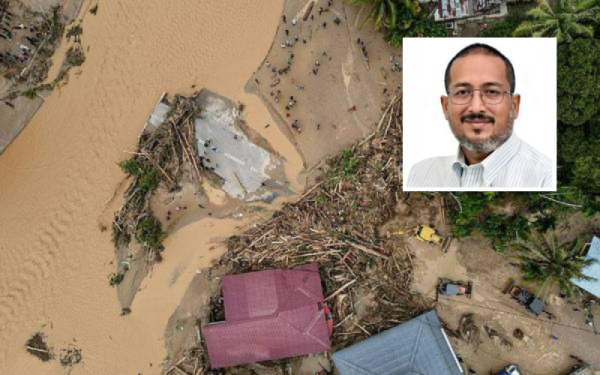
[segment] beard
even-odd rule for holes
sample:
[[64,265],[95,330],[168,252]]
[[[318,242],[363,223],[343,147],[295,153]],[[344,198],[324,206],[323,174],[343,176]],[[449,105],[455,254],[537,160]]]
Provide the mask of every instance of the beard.
[[461,126],[454,127],[450,119],[448,121],[452,132],[462,147],[469,151],[482,154],[486,154],[495,150],[507,141],[510,137],[512,135],[514,122],[514,114],[512,106],[509,111],[508,125],[502,133],[498,134],[493,134],[485,139],[470,139],[464,134],[466,133],[459,134],[457,129],[461,129]]

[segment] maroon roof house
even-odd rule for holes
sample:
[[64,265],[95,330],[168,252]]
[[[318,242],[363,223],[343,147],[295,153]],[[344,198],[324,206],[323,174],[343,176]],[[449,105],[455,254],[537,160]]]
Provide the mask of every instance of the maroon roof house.
[[309,264],[287,270],[277,269],[225,276],[223,280],[223,295],[226,321],[213,323],[203,327],[202,332],[205,339],[212,368],[219,368],[254,362],[279,359],[326,351],[330,349],[330,342],[325,315],[322,308],[323,296],[317,264]]

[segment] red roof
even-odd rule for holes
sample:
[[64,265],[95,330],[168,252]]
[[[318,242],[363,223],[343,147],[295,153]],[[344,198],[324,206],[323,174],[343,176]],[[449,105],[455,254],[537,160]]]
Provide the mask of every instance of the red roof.
[[226,322],[210,323],[202,329],[207,346],[212,368],[219,368],[254,362],[278,359],[326,351],[330,349],[330,342],[324,313],[321,307],[323,296],[317,264],[309,264],[288,270],[278,269],[227,276],[223,278],[223,292]]

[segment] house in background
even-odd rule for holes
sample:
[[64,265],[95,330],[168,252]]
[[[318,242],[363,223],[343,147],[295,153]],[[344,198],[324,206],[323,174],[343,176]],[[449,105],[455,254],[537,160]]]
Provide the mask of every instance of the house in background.
[[502,17],[508,13],[506,0],[438,0],[434,15],[435,21],[444,21],[455,20],[465,18],[478,19]]
[[583,269],[583,274],[593,278],[596,280],[577,280],[575,279],[571,280],[575,285],[599,299],[600,297],[600,238],[594,236],[590,246],[585,257],[587,259],[594,259],[595,263]]
[[378,334],[333,354],[332,358],[340,375],[390,374],[401,375],[424,374],[447,375],[462,375],[463,371],[435,311],[432,310],[398,326]]
[[288,270],[280,269],[261,271],[223,277],[223,293],[225,316],[225,321],[212,323],[202,328],[202,332],[205,339],[212,368],[220,368],[249,363],[272,360],[328,351],[331,345],[323,305],[324,298],[317,264],[308,264]]

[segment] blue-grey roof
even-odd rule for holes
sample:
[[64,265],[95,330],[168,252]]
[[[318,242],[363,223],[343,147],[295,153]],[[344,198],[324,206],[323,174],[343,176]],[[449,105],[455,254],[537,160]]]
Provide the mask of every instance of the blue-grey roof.
[[426,375],[459,375],[463,373],[460,367],[435,311],[432,310],[398,326],[378,334],[333,354],[332,358],[338,370],[341,375]]
[[600,297],[600,238],[594,236],[592,240],[590,248],[586,256],[586,259],[594,259],[597,261],[595,263],[583,269],[583,273],[588,276],[595,278],[596,280],[589,281],[579,280],[572,279],[572,282],[579,287],[596,296],[596,297]]

